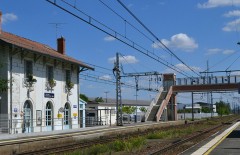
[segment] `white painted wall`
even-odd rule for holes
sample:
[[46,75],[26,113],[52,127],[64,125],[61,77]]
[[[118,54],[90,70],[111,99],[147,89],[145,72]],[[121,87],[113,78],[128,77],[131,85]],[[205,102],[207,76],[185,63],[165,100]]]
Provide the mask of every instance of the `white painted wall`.
[[[72,128],[78,128],[78,116],[78,95],[77,73],[78,75],[77,67],[75,67],[72,73],[71,80],[74,84],[74,88],[71,91],[71,95],[67,98],[67,93],[65,89],[65,70],[67,69],[72,70],[69,64],[62,67],[62,63],[59,63],[54,69],[54,80],[56,80],[56,85],[52,91],[46,89],[46,76],[47,72],[46,71],[47,65],[55,66],[53,59],[48,58],[45,64],[43,60],[43,57],[41,57],[34,63],[34,58],[32,53],[27,54],[24,58],[21,58],[21,50],[17,54],[13,55],[12,62],[12,78],[13,76],[12,85],[12,108],[10,110],[10,89],[8,92],[8,114],[10,117],[10,111],[12,111],[12,115],[13,119],[22,119],[22,117],[19,117],[24,105],[25,101],[29,100],[32,104],[33,129],[33,132],[43,131],[47,130],[45,127],[45,116],[46,105],[49,100],[53,105],[54,130],[63,130],[62,122],[63,114],[62,112],[62,118],[57,118],[59,112],[58,110],[62,107],[68,102],[70,105],[70,109],[71,113],[70,116],[72,119]],[[25,60],[33,61],[33,76],[37,81],[34,85],[33,90],[27,95],[28,90],[24,85]],[[42,126],[36,128],[36,111],[41,109],[42,113]],[[6,56],[10,53],[8,48],[1,48],[1,49],[1,56],[4,52]],[[44,93],[52,93],[55,95],[54,98],[48,98],[44,97]],[[10,79],[10,63],[8,60],[8,79]],[[21,127],[21,125],[19,124],[16,126]],[[20,120],[16,122],[23,122]],[[22,131],[19,129],[18,133]],[[7,61],[9,58],[7,56]],[[3,58],[6,59],[6,57]]]

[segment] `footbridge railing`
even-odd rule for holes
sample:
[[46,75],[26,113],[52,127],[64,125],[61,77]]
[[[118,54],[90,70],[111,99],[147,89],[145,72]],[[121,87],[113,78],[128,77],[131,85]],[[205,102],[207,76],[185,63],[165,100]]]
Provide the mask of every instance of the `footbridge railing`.
[[168,104],[170,99],[172,95],[172,85],[169,89],[166,97],[162,102],[156,115],[156,121],[159,121],[162,115],[164,109],[167,105]]
[[150,105],[145,115],[145,122],[149,116],[154,105],[156,105],[160,97],[163,90],[163,87],[160,87],[158,93],[154,99],[152,100]]
[[176,81],[176,85],[200,85],[209,84],[207,85],[212,84],[235,84],[240,83],[240,75],[230,75],[232,76],[228,75],[230,76],[210,76],[206,77],[206,76],[199,77],[183,78],[177,78]]

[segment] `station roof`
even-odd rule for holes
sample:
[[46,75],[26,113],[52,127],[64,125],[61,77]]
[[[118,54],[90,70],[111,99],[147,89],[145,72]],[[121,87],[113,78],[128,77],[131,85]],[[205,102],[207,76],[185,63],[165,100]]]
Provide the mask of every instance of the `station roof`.
[[27,49],[34,52],[35,53],[41,54],[62,60],[66,61],[67,62],[73,63],[81,67],[82,67],[93,70],[95,69],[87,65],[80,61],[63,54],[60,53],[56,50],[52,48],[47,45],[30,40],[13,34],[7,32],[1,31],[0,38],[1,41],[23,48]]

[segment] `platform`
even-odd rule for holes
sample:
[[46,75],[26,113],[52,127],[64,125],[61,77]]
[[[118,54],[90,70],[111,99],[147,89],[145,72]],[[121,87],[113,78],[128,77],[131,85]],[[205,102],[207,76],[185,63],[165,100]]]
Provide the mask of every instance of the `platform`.
[[212,136],[196,145],[182,153],[180,154],[183,155],[230,155],[228,154],[235,155],[239,155],[240,153],[240,122],[237,122],[227,129],[223,131],[218,132],[212,135]]

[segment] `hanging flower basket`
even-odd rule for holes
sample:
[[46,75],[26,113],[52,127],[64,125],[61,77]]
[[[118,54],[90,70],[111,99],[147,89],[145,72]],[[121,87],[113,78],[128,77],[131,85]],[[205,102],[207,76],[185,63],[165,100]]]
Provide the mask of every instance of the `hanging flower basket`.
[[28,75],[27,78],[27,82],[30,83],[34,83],[38,81],[34,78],[33,79],[33,75]]
[[48,84],[50,88],[54,88],[56,85],[56,81],[52,79],[48,81]]
[[26,79],[24,81],[25,87],[32,88],[30,87],[34,86],[32,85],[38,81],[34,78],[33,79],[33,75],[29,74],[30,75],[27,75]]
[[67,81],[66,83],[66,87],[68,91],[69,93],[74,86],[74,83],[70,82],[72,81]]

